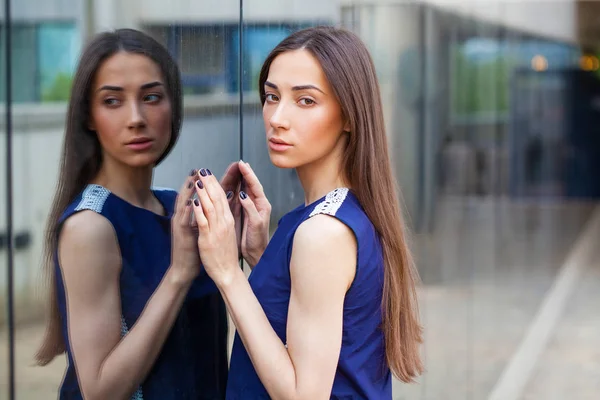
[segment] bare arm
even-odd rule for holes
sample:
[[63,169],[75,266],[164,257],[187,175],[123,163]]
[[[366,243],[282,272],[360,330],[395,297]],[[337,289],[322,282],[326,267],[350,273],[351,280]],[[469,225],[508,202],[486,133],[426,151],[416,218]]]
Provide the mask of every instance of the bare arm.
[[353,233],[342,222],[327,216],[316,216],[303,223],[298,229],[295,235],[290,269],[292,285],[287,327],[287,349],[274,331],[243,273],[235,264],[235,235],[231,216],[227,212],[224,195],[214,184],[211,178],[203,178],[205,189],[196,190],[201,202],[194,208],[200,234],[198,244],[205,268],[220,289],[241,338],[261,380],[271,397],[275,399],[329,399],[341,348],[344,296],[353,279],[356,268],[356,243]]
[[[188,265],[183,267],[185,259],[179,251],[179,257],[174,257],[180,264],[172,264],[135,324],[125,337],[121,340],[121,312],[119,282],[121,267],[121,256],[112,225],[103,217],[91,211],[84,211],[70,217],[63,227],[59,242],[59,256],[67,300],[69,338],[81,389],[85,399],[128,399],[144,379],[154,363],[172,327],[194,277],[198,272]],[[176,215],[172,218],[185,220],[185,216]],[[195,247],[195,238],[191,242]],[[187,216],[189,222],[189,206]]]

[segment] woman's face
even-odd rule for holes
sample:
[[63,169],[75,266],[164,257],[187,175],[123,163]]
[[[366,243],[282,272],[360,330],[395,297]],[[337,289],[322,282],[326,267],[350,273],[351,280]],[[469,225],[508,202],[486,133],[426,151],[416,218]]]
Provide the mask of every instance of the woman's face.
[[263,115],[270,158],[274,165],[281,168],[296,168],[317,162],[343,149],[343,140],[344,122],[341,108],[318,60],[308,50],[300,49],[280,54],[272,61],[264,88],[266,97],[263,107]]
[[124,52],[119,52],[106,59],[97,70],[91,89],[90,98],[90,129],[96,132],[103,151],[103,162],[114,162],[131,167],[144,167],[153,166],[167,148],[171,135],[171,104],[159,66],[149,58],[143,55]]

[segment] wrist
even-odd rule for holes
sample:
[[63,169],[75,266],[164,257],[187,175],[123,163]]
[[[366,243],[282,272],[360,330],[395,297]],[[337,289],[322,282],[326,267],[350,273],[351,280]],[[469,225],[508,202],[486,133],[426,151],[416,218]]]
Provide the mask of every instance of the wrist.
[[175,287],[179,290],[188,290],[192,284],[196,276],[192,276],[189,272],[183,271],[172,264],[171,265],[165,274],[165,278],[169,283],[169,284]]
[[249,253],[247,258],[246,261],[252,268],[258,263],[264,252],[266,248],[266,244],[265,246],[250,252]]
[[246,279],[245,275],[241,268],[237,264],[231,268],[229,273],[225,274],[218,279],[214,281],[220,291],[226,291],[233,287],[238,283],[241,278]]

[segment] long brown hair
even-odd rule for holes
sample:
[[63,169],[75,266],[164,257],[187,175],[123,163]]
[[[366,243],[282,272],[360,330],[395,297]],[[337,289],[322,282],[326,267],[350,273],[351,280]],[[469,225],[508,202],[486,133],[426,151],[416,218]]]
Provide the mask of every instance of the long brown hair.
[[176,63],[165,48],[149,36],[139,31],[128,29],[120,29],[113,32],[102,33],[93,38],[83,51],[73,82],[66,120],[66,126],[58,182],[47,223],[43,259],[43,270],[49,296],[45,336],[35,356],[36,362],[40,365],[46,365],[66,350],[61,328],[61,319],[58,307],[56,288],[56,272],[54,259],[58,244],[59,218],[66,208],[85,187],[99,172],[102,162],[102,149],[95,133],[89,129],[90,101],[90,92],[97,70],[106,59],[118,52],[141,54],[153,60],[161,70],[171,104],[172,120],[170,141],[166,150],[157,161],[157,164],[167,156],[177,141],[182,121],[182,96],[180,72]]
[[424,371],[418,346],[422,341],[422,328],[419,321],[416,290],[418,275],[408,245],[400,206],[399,193],[394,180],[388,151],[379,86],[373,62],[367,48],[359,38],[351,32],[333,27],[314,27],[295,32],[282,41],[266,58],[259,77],[259,89],[263,105],[265,100],[264,84],[267,79],[271,63],[279,54],[293,50],[304,49],[310,52],[319,62],[341,106],[344,118],[350,125],[349,141],[343,158],[343,169],[354,192],[380,237],[384,254],[385,273],[382,302],[383,322],[387,361],[393,374],[403,382],[411,382]]

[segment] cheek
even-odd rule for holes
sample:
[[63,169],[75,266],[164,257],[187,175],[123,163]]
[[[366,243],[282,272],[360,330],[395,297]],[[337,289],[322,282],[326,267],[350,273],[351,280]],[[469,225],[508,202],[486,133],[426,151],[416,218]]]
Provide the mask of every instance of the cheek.
[[96,110],[92,115],[94,122],[94,127],[99,140],[105,147],[110,145],[111,142],[118,136],[119,132],[120,121],[119,113],[114,110],[110,111],[101,109],[102,110]]
[[302,131],[311,142],[326,143],[336,141],[340,134],[342,126],[341,119],[336,113],[330,110],[324,108],[322,109],[315,109],[313,114],[308,119],[306,116],[298,119],[298,123],[302,126]]
[[265,128],[265,132],[268,132],[270,128],[270,120],[272,115],[272,111],[269,108],[269,107],[264,106],[262,112],[263,116],[263,120]]
[[167,107],[161,107],[158,109],[149,110],[148,113],[150,120],[149,121],[153,127],[156,127],[156,134],[168,141],[170,137],[171,133],[172,118],[171,111],[171,107],[165,106]]

